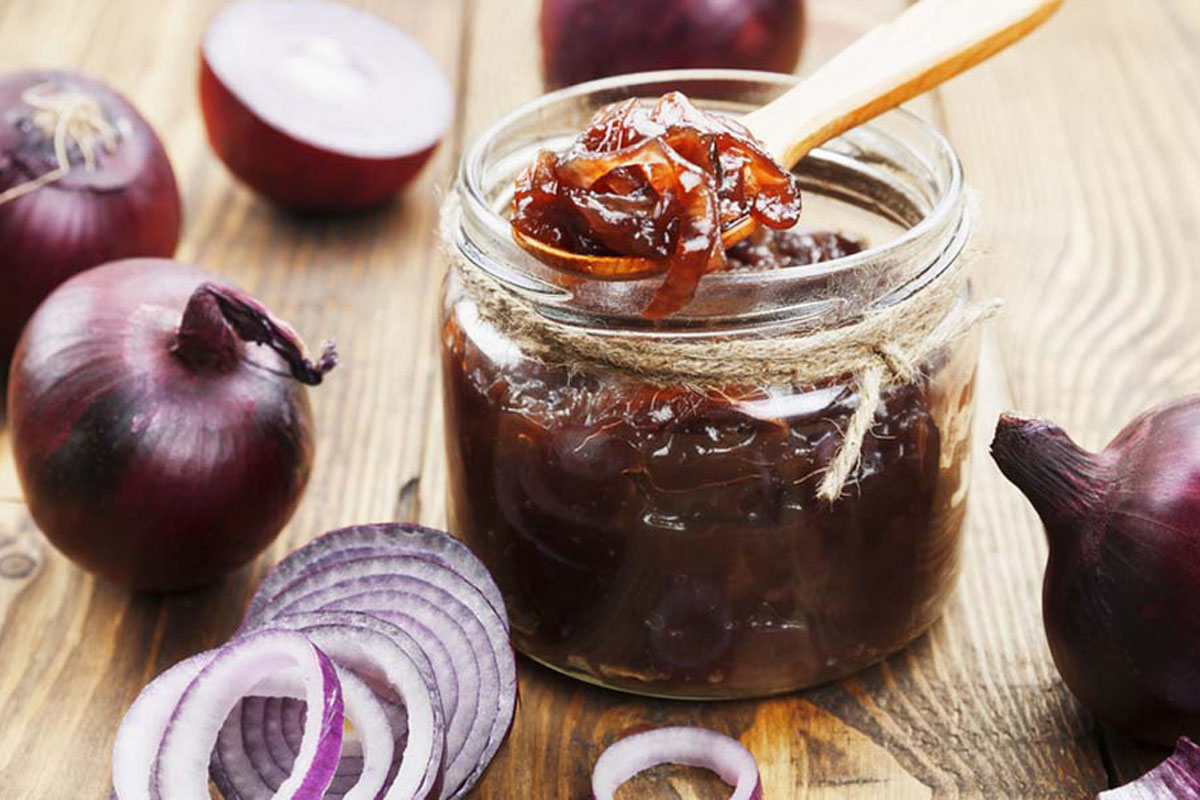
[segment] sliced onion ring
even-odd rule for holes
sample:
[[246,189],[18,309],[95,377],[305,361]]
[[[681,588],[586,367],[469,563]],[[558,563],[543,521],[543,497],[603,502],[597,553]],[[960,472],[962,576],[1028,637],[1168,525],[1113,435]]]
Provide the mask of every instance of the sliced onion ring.
[[[300,744],[304,719],[304,701],[288,697],[271,697],[254,696],[244,698],[222,728],[209,774],[227,799],[253,797],[255,792],[246,790],[256,786],[277,787],[291,770]],[[344,739],[338,770],[325,793],[325,800],[340,800],[359,783],[363,770],[362,741],[363,733],[356,724],[352,737]],[[263,748],[266,753],[266,763],[258,767],[259,777],[247,782],[247,787],[239,788],[227,777],[221,754],[233,753],[236,760],[238,748]],[[406,713],[401,705],[381,700],[392,732],[398,732],[393,745],[393,753],[402,753],[407,739]],[[387,777],[388,785],[394,778],[400,763],[396,758]],[[262,735],[263,741],[257,741],[255,737]]]
[[[466,792],[474,783],[474,774],[490,761],[489,748],[496,728],[500,726],[499,718],[504,690],[500,678],[500,671],[480,621],[446,594],[442,601],[442,609],[449,613],[450,625],[438,629],[440,636],[449,641],[455,630],[466,644],[467,652],[455,662],[454,669],[464,690],[460,713],[447,732],[447,759],[442,797],[452,797]],[[426,596],[402,590],[406,576],[376,576],[381,581],[386,580],[395,590],[370,592],[335,600],[322,607],[332,609],[353,608],[386,620],[392,620],[404,614],[391,609],[403,608],[413,612],[424,604],[432,605],[428,597],[437,595],[430,586]]]
[[376,593],[399,592],[424,598],[451,613],[470,641],[479,668],[480,698],[491,698],[489,707],[479,703],[478,718],[464,740],[458,739],[459,726],[447,747],[452,752],[463,748],[448,764],[443,797],[461,796],[475,785],[503,742],[515,712],[516,684],[515,660],[504,622],[480,590],[454,569],[430,561],[409,556],[379,556],[318,564],[274,595],[259,616],[269,622],[278,615],[321,608],[353,609],[382,617],[392,610],[416,612],[410,603],[382,603]]
[[246,798],[274,792],[291,772],[295,757],[290,754],[275,753],[270,750],[264,727],[263,746],[257,746],[253,739],[253,724],[242,725],[247,714],[262,714],[267,701],[285,699],[280,697],[271,698],[255,695],[243,698],[235,707],[219,732],[217,741],[210,757],[210,777],[223,798]]
[[322,711],[308,718],[293,773],[273,796],[307,800],[320,798],[336,769],[341,743],[343,720],[343,704],[340,686],[332,662],[302,635],[292,631],[266,629],[235,639],[218,650],[200,654],[163,673],[143,691],[123,720],[114,749],[114,796],[122,800],[208,800],[208,762],[221,725],[235,704],[265,678],[292,667],[298,670],[309,706]]
[[365,614],[350,612],[314,612],[281,617],[272,623],[299,631],[340,664],[387,685],[405,705],[408,723],[408,735],[395,778],[382,797],[391,800],[422,800],[431,795],[440,775],[445,743],[445,726],[433,672],[423,651],[409,635],[396,626]]
[[[262,697],[246,697],[228,718],[220,731],[210,766],[210,775],[226,798],[265,796],[278,790],[292,772],[298,752],[289,752],[286,764],[273,757],[268,748],[262,708],[266,703],[250,703],[249,708],[259,707],[258,725],[245,719],[246,701],[266,699]],[[388,714],[380,700],[366,683],[349,670],[335,663],[347,717],[353,724],[362,744],[361,755],[353,756],[357,762],[353,782],[338,794],[352,800],[372,800],[381,795],[389,778],[394,758],[395,735]],[[303,685],[292,669],[269,678],[254,688],[256,694],[279,698],[304,699]],[[344,746],[335,777],[342,775],[341,764],[348,759]],[[337,658],[331,650],[323,650],[327,656]]]
[[469,611],[462,609],[455,615],[453,604],[437,605],[417,594],[393,592],[373,603],[357,598],[342,599],[314,606],[323,610],[356,610],[395,624],[409,632],[431,654],[435,642],[452,655],[442,668],[435,671],[439,689],[444,684],[454,689],[457,698],[453,711],[447,703],[444,710],[447,717],[444,790],[451,790],[478,764],[485,745],[474,748],[468,746],[477,727],[486,725],[480,714],[481,696],[490,696],[498,690],[498,672],[494,667],[490,673],[493,679],[485,688],[475,641],[464,627],[469,627],[469,622],[460,621],[464,615],[472,622]]
[[[441,773],[445,743],[445,726],[432,668],[423,650],[404,630],[384,621],[359,612],[317,612],[282,616],[270,625],[300,632],[337,663],[345,684],[347,709],[356,713],[366,701],[351,707],[351,690],[357,688],[355,674],[371,681],[375,692],[403,703],[404,712],[390,716],[367,687],[362,687],[378,710],[370,725],[358,726],[358,719],[351,714],[362,740],[361,776],[349,769],[341,770],[331,795],[344,795],[354,800],[422,800],[432,795]],[[243,718],[226,721],[223,746],[219,746],[211,765],[212,777],[219,787],[237,789],[237,796],[254,796],[272,787],[272,776],[279,773],[278,759],[272,761],[266,745],[270,738],[262,716],[256,720]],[[275,680],[255,686],[255,693],[286,697],[295,695],[285,681]],[[393,753],[392,745],[399,740],[403,744]],[[253,753],[247,742],[259,742]],[[386,759],[380,760],[386,746]]]
[[[516,673],[507,620],[497,587],[478,559],[450,535],[413,526],[378,525],[347,529],[323,536],[283,561],[255,595],[238,636],[221,648],[195,657],[158,677],[138,698],[124,722],[114,754],[114,796],[120,800],[200,800],[207,797],[206,767],[230,800],[257,798],[350,798],[354,800],[426,800],[462,797],[477,783],[511,727],[516,695]],[[343,716],[354,722],[354,734],[343,740]]]
[[[400,627],[412,636],[430,658],[439,692],[444,689],[453,700],[443,705],[446,729],[444,793],[466,781],[486,749],[490,727],[476,733],[478,725],[490,726],[493,714],[479,723],[480,696],[493,697],[499,692],[499,673],[487,642],[486,632],[470,610],[444,590],[422,583],[421,590],[392,596],[391,602],[372,604],[338,602],[344,596],[336,587],[313,591],[294,600],[290,594],[308,587],[305,581],[295,581],[294,586],[263,608],[263,625],[274,625],[276,617],[327,609],[366,613]],[[490,680],[485,683],[479,663],[481,656],[491,661]],[[399,576],[373,576],[390,585],[410,579]],[[467,743],[478,739],[478,747],[468,748]],[[336,564],[330,570],[341,569]]]
[[113,795],[120,800],[148,800],[150,796],[150,782],[151,772],[162,738],[180,697],[195,678],[214,656],[217,651],[208,651],[191,657],[169,668],[144,688],[126,713],[119,727],[114,745],[112,767]]
[[348,527],[326,533],[290,554],[268,573],[251,599],[245,614],[246,625],[260,616],[263,608],[290,583],[317,568],[332,563],[375,556],[406,555],[431,561],[454,571],[479,590],[508,627],[508,620],[502,596],[490,573],[474,553],[464,544],[446,533],[416,525],[399,523],[381,523]]
[[[516,704],[517,684],[515,657],[500,617],[489,614],[486,608],[478,606],[470,610],[477,616],[463,621],[468,639],[472,643],[479,672],[480,696],[475,720],[463,743],[462,766],[452,772],[448,766],[443,797],[459,797],[470,791],[476,784],[502,744],[512,724]],[[353,607],[382,618],[389,619],[389,609],[395,607],[394,596],[405,596],[404,592],[386,588],[365,590],[362,594],[348,596],[327,606],[331,608]],[[361,582],[368,586],[408,587],[419,592],[421,584],[409,575],[395,575],[386,579],[374,578]],[[424,598],[437,598],[436,586],[424,590]]]
[[752,754],[735,739],[711,730],[695,727],[666,727],[635,734],[618,741],[605,750],[597,761],[592,776],[593,800],[611,800],[619,787],[641,771],[662,764],[676,764],[710,769],[735,789],[729,800],[761,800],[763,795],[757,764]]

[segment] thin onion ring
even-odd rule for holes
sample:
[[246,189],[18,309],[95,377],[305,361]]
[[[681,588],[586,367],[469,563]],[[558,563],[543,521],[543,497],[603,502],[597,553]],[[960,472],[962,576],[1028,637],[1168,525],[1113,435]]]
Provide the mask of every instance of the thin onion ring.
[[595,764],[592,779],[592,800],[612,800],[617,788],[639,773],[654,766],[668,763],[709,769],[735,788],[729,800],[762,800],[762,788],[758,767],[753,755],[737,740],[715,731],[696,727],[668,727],[650,730],[623,738],[605,750]]

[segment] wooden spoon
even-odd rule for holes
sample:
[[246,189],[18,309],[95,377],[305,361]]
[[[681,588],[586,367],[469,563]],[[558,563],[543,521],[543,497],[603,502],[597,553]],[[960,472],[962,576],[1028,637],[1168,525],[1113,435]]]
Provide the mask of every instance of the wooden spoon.
[[[743,117],[741,121],[780,164],[790,169],[815,147],[893,108],[993,56],[1037,28],[1057,10],[1063,0],[920,0],[892,21],[870,31],[780,97]],[[630,278],[663,271],[663,262],[636,257],[584,255],[562,250],[513,230],[516,243],[547,264],[601,276]],[[750,235],[758,224],[748,215],[724,227],[722,241],[726,249]]]

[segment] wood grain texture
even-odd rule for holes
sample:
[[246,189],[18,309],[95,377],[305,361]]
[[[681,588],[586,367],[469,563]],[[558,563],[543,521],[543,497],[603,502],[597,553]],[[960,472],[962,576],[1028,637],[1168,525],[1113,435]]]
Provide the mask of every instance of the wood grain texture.
[[[39,575],[8,606],[0,641],[0,795],[5,798],[81,798],[106,796],[112,740],[122,713],[145,681],[182,657],[222,641],[234,628],[249,594],[264,569],[297,544],[322,531],[351,522],[393,519],[403,487],[419,474],[426,449],[425,430],[436,366],[435,297],[440,275],[432,233],[440,191],[447,185],[457,157],[453,143],[443,147],[415,185],[398,202],[365,217],[321,222],[294,219],[273,210],[236,183],[208,149],[200,120],[195,85],[199,41],[205,21],[221,2],[130,0],[124,2],[0,0],[0,70],[64,64],[94,72],[125,92],[153,123],[166,143],[184,193],[187,233],[178,255],[228,276],[259,297],[312,341],[335,336],[344,356],[342,365],[312,397],[320,442],[310,489],[288,529],[257,564],[204,591],[165,600],[136,596],[93,580],[49,549]],[[394,21],[429,47],[452,81],[457,81],[463,10],[458,0],[372,1],[358,4]],[[71,769],[61,769],[64,752],[70,754]]]
[[[987,67],[912,105],[945,128],[962,155],[980,208],[975,275],[983,291],[1007,298],[1007,311],[987,333],[980,378],[977,460],[962,581],[947,615],[916,646],[857,676],[810,692],[769,701],[707,704],[649,701],[589,688],[522,661],[520,705],[513,733],[475,796],[485,799],[584,797],[590,765],[606,744],[630,729],[672,723],[702,724],[738,735],[759,757],[768,798],[1088,797],[1114,780],[1127,780],[1161,756],[1099,729],[1064,689],[1050,660],[1040,623],[1040,584],[1046,549],[1035,515],[991,465],[984,448],[997,412],[1009,406],[1054,417],[1091,446],[1100,446],[1137,410],[1200,385],[1200,293],[1195,256],[1200,244],[1200,30],[1200,10],[1194,0],[1073,0],[1044,31]],[[195,96],[196,53],[203,24],[220,0],[0,0],[0,71],[37,66],[72,66],[92,71],[125,91],[154,123],[168,146],[185,194],[187,232],[180,254],[241,282],[312,341],[334,335],[346,360],[313,395],[319,437],[314,480],[292,524],[259,562],[211,588],[166,600],[129,594],[79,572],[42,542],[23,510],[9,458],[0,463],[0,798],[105,798],[112,738],[124,709],[144,683],[174,661],[226,638],[263,570],[295,545],[336,525],[396,518],[445,523],[435,323],[441,265],[433,232],[437,204],[463,145],[499,117],[540,92],[535,0],[354,0],[403,26],[430,49],[459,88],[458,126],[419,180],[398,202],[363,218],[301,221],[275,212],[235,183],[206,147]],[[805,70],[903,6],[903,0],[813,0]],[[622,797],[719,798],[728,795],[716,781],[692,770],[653,770],[623,790]]]
[[[1068,3],[1046,33],[1018,52],[1004,55],[990,69],[963,77],[941,91],[942,122],[962,156],[969,179],[979,194],[983,223],[975,244],[985,254],[975,273],[981,285],[1007,299],[1006,311],[994,326],[1015,409],[1055,419],[1087,447],[1100,448],[1138,412],[1158,402],[1195,391],[1200,384],[1200,323],[1196,252],[1200,242],[1200,156],[1193,144],[1200,133],[1200,8],[1186,0],[1158,0],[1134,5],[1115,0]],[[1123,783],[1165,755],[1163,750],[1140,748],[1106,731],[1101,738],[1115,780]]]
[[917,96],[988,59],[1027,36],[1053,15],[1063,0],[991,0],[984,6],[950,0],[924,0],[872,31],[870,37],[834,56],[800,85],[745,117],[744,122],[777,160],[790,169],[814,148]]

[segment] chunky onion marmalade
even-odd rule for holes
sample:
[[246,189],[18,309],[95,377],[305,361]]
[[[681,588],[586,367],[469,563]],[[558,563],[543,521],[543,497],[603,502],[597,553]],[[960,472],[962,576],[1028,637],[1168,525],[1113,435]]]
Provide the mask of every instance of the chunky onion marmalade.
[[[798,182],[777,166],[737,121],[696,110],[682,95],[609,106],[586,118],[613,95],[584,88],[541,100],[475,147],[444,231],[450,263],[443,298],[441,333],[449,525],[484,560],[503,592],[518,651],[568,675],[616,689],[675,698],[737,698],[792,691],[845,676],[905,647],[936,620],[955,585],[968,485],[978,335],[964,335],[924,357],[913,379],[885,386],[841,496],[831,503],[819,489],[862,402],[857,382],[831,353],[828,367],[789,372],[788,337],[831,333],[898,291],[960,266],[962,212],[953,154],[937,134],[913,122],[859,130],[840,146],[816,151],[804,166],[808,230],[801,230]],[[558,137],[565,118],[588,128],[577,137],[553,138],[516,182],[511,232],[521,245],[533,240],[580,255],[579,264],[545,263],[578,271],[554,276],[571,297],[527,291],[522,277],[545,275],[494,228],[496,208],[460,200],[500,197],[513,186],[512,155],[529,148],[532,136]],[[778,82],[706,77],[680,80],[680,85],[729,108],[752,108]],[[643,313],[642,286],[610,285],[595,279],[647,278],[660,290],[648,309],[655,323],[628,325],[630,313]],[[722,229],[749,217],[761,222],[746,238],[723,249]],[[714,350],[675,371],[663,353]],[[771,360],[748,356],[742,343],[779,344]],[[661,81],[631,81],[630,94],[654,92]],[[699,285],[705,297],[681,314]],[[905,248],[888,246],[908,229]]]
[[534,162],[517,179],[512,211],[512,224],[521,234],[566,251],[594,256],[631,256],[662,262],[666,277],[645,315],[656,319],[680,310],[690,301],[702,276],[728,266],[721,238],[722,229],[747,216],[773,229],[788,229],[798,222],[802,205],[797,181],[767,153],[746,128],[732,118],[700,110],[675,91],[650,104],[635,98],[602,110],[564,152],[540,151]]

